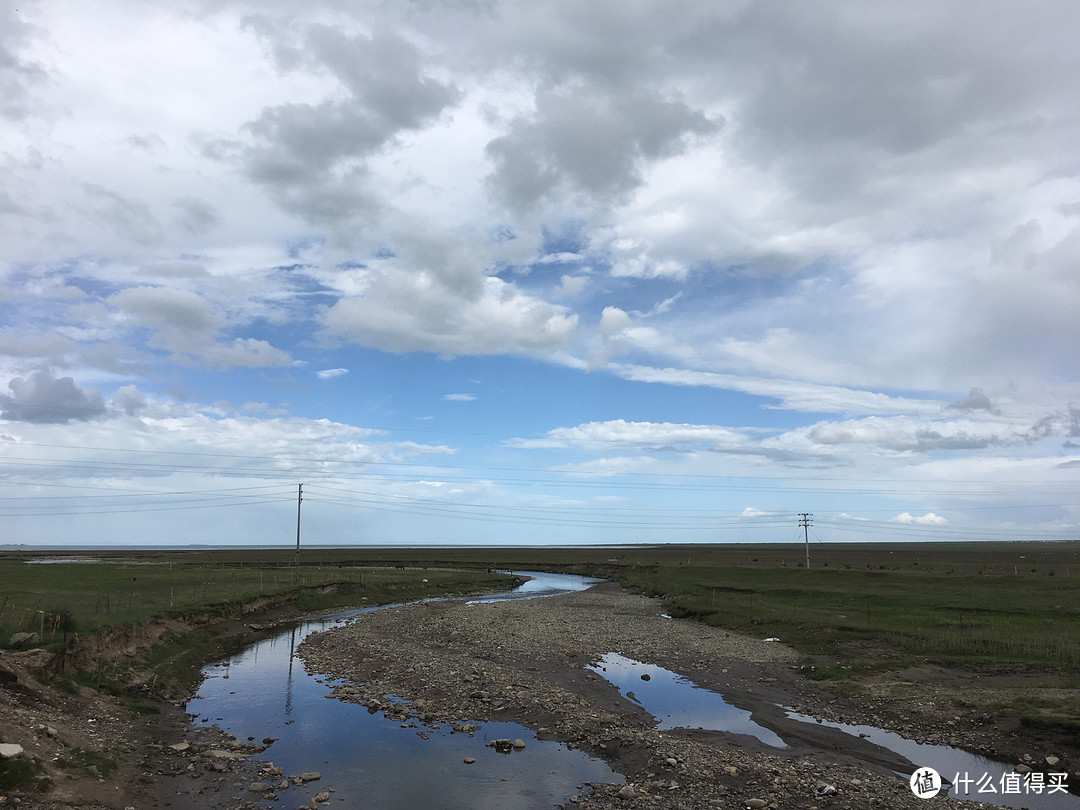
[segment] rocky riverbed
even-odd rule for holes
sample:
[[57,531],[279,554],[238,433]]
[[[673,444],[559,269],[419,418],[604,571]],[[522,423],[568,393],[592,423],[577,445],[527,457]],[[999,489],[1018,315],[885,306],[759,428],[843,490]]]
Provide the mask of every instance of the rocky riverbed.
[[[429,602],[366,614],[344,627],[310,636],[299,649],[309,671],[347,680],[333,691],[337,699],[361,703],[401,721],[450,726],[464,734],[483,721],[512,720],[536,730],[538,738],[553,739],[603,758],[627,778],[625,784],[584,786],[565,806],[648,808],[926,808],[894,772],[908,766],[893,754],[814,723],[793,723],[779,706],[793,706],[803,713],[855,722],[869,722],[804,678],[800,658],[787,646],[664,616],[660,603],[605,584],[582,592],[522,602],[481,603]],[[609,651],[670,669],[754,712],[754,719],[778,731],[790,747],[775,749],[747,736],[688,729],[657,730],[654,719],[587,666]],[[910,735],[958,745],[979,741],[971,723],[955,725],[951,734],[943,734],[938,720],[919,729],[918,712],[893,727]],[[888,726],[892,706],[886,698],[874,703],[873,719]],[[935,807],[973,807],[939,796]]]

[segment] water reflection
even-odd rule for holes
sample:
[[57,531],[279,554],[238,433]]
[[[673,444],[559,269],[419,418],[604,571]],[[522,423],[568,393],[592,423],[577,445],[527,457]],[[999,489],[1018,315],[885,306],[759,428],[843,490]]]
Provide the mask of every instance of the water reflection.
[[719,693],[699,687],[688,679],[664,668],[634,660],[613,652],[603,655],[597,664],[587,667],[616,686],[625,697],[639,705],[656,718],[660,729],[681,728],[697,728],[753,736],[765,744],[778,748],[787,748],[786,744],[777,734],[755,722],[748,711],[731,705]]
[[[551,808],[577,794],[582,783],[620,783],[624,779],[601,761],[556,742],[536,740],[532,731],[515,723],[479,723],[473,736],[453,732],[447,725],[437,729],[390,720],[359,705],[326,698],[336,681],[324,682],[309,675],[296,656],[296,648],[309,633],[333,627],[362,612],[384,608],[375,607],[320,617],[254,645],[220,665],[206,666],[199,695],[187,705],[188,711],[197,715],[196,725],[215,725],[241,739],[279,738],[260,756],[283,768],[286,775],[316,770],[323,774],[317,790],[335,788],[335,796],[349,806],[369,806],[395,810],[454,808]],[[530,596],[587,588],[596,580],[526,572]],[[526,749],[504,756],[484,744],[494,738],[525,739]],[[311,786],[280,791],[283,802],[303,803],[316,791]]]
[[[807,723],[819,723],[885,748],[907,759],[916,767],[933,767],[949,785],[948,793],[952,798],[1036,810],[1080,810],[1080,797],[1060,791],[1049,793],[1049,778],[1040,793],[1030,792],[1022,778],[1010,784],[1005,774],[1013,774],[1014,767],[949,746],[921,744],[895,733],[871,726],[822,721],[787,710],[787,719]],[[779,748],[788,747],[781,737],[753,721],[749,712],[729,704],[720,693],[705,689],[672,671],[625,657],[617,653],[608,653],[589,668],[619,688],[622,694],[657,718],[659,728],[698,728],[750,735],[769,745]],[[858,757],[858,748],[854,742],[848,753]],[[908,771],[897,775],[907,780],[912,773]],[[979,793],[980,781],[985,792]],[[959,778],[970,780],[965,784]]]
[[499,571],[499,573],[512,574],[530,578],[513,591],[470,599],[468,604],[485,603],[534,598],[584,590],[602,581],[598,579],[574,575],[529,571]]
[[[1026,792],[1023,781],[1019,780],[1018,792],[1003,792],[1003,775],[1013,773],[1014,767],[949,746],[919,743],[892,732],[875,727],[824,720],[819,721],[812,717],[788,711],[789,718],[808,723],[818,723],[867,740],[902,756],[918,767],[930,767],[936,770],[946,782],[952,783],[947,795],[953,798],[1034,810],[1080,810],[1080,797],[1064,792],[1049,793],[1045,787],[1040,793]],[[985,775],[989,777],[989,786],[995,789],[980,794],[976,782]],[[967,785],[957,784],[957,776],[974,780]],[[911,773],[898,774],[907,780]]]

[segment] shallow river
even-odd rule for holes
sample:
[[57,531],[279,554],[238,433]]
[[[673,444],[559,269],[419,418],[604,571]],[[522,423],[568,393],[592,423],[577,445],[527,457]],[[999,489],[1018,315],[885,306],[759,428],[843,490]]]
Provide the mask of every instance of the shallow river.
[[[336,682],[309,676],[295,650],[306,635],[336,626],[359,613],[388,607],[382,606],[328,615],[256,644],[229,658],[227,666],[216,664],[204,668],[205,681],[186,711],[197,716],[195,725],[215,725],[242,740],[278,737],[262,755],[290,775],[319,770],[321,780],[279,792],[282,801],[264,803],[274,807],[295,806],[332,787],[331,804],[403,810],[453,808],[551,808],[581,792],[583,783],[620,783],[625,780],[604,762],[557,742],[537,740],[532,730],[518,724],[501,722],[477,724],[474,736],[452,732],[446,724],[437,730],[390,720],[359,705],[325,698]],[[534,578],[515,591],[485,598],[481,601],[539,597],[587,588],[597,581],[573,576],[515,571]],[[524,739],[526,748],[507,754],[497,753],[485,743],[497,738]]]
[[[205,680],[198,695],[186,706],[196,725],[215,725],[240,739],[279,738],[261,756],[283,768],[285,776],[319,770],[321,780],[281,792],[284,803],[264,802],[269,806],[296,806],[320,791],[333,789],[330,803],[398,810],[456,808],[551,808],[588,789],[586,783],[621,783],[625,779],[602,761],[556,742],[537,740],[532,730],[511,722],[476,723],[474,736],[452,732],[447,724],[438,729],[391,720],[360,705],[326,698],[337,682],[308,675],[295,650],[306,635],[339,625],[358,614],[393,606],[379,606],[327,615],[255,644],[227,660],[204,668]],[[677,673],[611,652],[589,668],[616,686],[624,696],[655,716],[659,728],[702,728],[752,736],[779,750],[787,748],[782,729],[774,731],[756,724],[749,711],[730,705],[721,694],[701,688]],[[923,745],[875,727],[824,723],[898,753],[917,766],[938,769],[952,797],[1041,810],[1080,810],[1080,797],[1057,791],[1030,792],[1027,783],[1012,783],[1012,767],[945,746]],[[540,597],[584,589],[598,581],[582,577],[532,572],[513,572],[533,578],[514,591],[470,600],[486,602]],[[525,749],[502,755],[485,744],[498,738],[523,739]],[[977,779],[987,775],[994,793],[981,793]],[[790,721],[816,722],[789,711]],[[971,782],[949,786],[961,776]]]

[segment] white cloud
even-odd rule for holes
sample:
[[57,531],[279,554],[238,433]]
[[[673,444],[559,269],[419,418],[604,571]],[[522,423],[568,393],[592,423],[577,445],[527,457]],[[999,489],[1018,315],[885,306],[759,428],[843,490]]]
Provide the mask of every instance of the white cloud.
[[[519,446],[566,450],[580,470],[733,472],[737,462],[770,471],[846,469],[899,481],[1041,481],[1076,448],[1080,328],[1080,178],[1077,6],[1050,1],[1016,14],[972,14],[964,3],[913,7],[878,4],[717,4],[697,0],[523,4],[269,4],[243,1],[221,4],[30,4],[0,11],[1,244],[0,287],[6,316],[0,339],[4,410],[23,429],[71,429],[74,443],[121,422],[175,416],[152,391],[214,391],[222,419],[244,401],[251,419],[317,407],[346,424],[345,408],[364,408],[364,421],[403,412],[395,376],[432,358],[379,358],[379,352],[485,358],[528,390],[537,359],[559,366],[575,426],[553,427],[539,409],[522,415]],[[367,351],[390,381],[353,373],[337,386],[366,386],[358,397],[308,397],[304,363],[331,379]],[[695,424],[711,399],[739,414],[737,426]],[[597,412],[575,386],[627,396]],[[955,514],[935,504],[912,504],[907,514]],[[48,422],[64,406],[94,418]],[[448,380],[424,391],[426,401],[460,384]]]
[[316,376],[320,379],[330,379],[348,374],[350,370],[343,368],[333,368],[331,369],[326,369],[318,371]]
[[949,520],[932,512],[926,514],[921,516],[914,516],[907,512],[905,512],[890,518],[890,522],[905,524],[924,525],[947,525]]
[[289,365],[292,361],[290,356],[264,340],[252,338],[236,338],[229,342],[223,342],[218,334],[225,321],[204,297],[186,289],[142,286],[124,289],[109,297],[106,302],[120,314],[119,320],[122,325],[148,327],[155,331],[146,344],[151,348],[171,352],[175,361],[185,365],[200,362],[221,369],[240,367],[273,367]]
[[869,414],[876,413],[890,414],[894,413],[937,414],[943,404],[939,401],[898,397],[878,392],[807,383],[796,380],[776,379],[673,368],[650,368],[645,366],[622,364],[609,364],[609,368],[619,376],[626,379],[680,386],[701,386],[733,390],[758,396],[780,399],[779,408],[808,412]]
[[92,419],[105,415],[106,409],[102,395],[96,389],[83,389],[76,385],[72,377],[53,378],[47,371],[39,370],[26,378],[18,377],[10,380],[7,387],[13,392],[9,395],[0,395],[0,415],[6,420],[33,423],[65,423]]
[[634,446],[653,449],[674,448],[685,450],[696,448],[722,449],[743,446],[748,442],[749,434],[754,432],[718,426],[667,423],[633,422],[620,419],[586,423],[570,428],[557,428],[549,431],[544,437],[537,439],[512,439],[509,444],[516,447],[529,448],[582,447],[595,449],[616,448],[623,446]]
[[180,332],[203,333],[218,327],[218,319],[212,315],[208,302],[201,296],[188,290],[162,287],[138,287],[123,290],[111,296],[108,302],[136,325]]
[[447,393],[442,398],[447,401],[466,402],[474,401],[477,397],[475,395],[464,393]]
[[325,337],[359,343],[392,352],[427,351],[456,355],[518,353],[528,355],[549,356],[568,345],[577,324],[577,316],[536,297],[522,293],[512,285],[496,277],[487,277],[457,288],[448,285],[444,279],[429,271],[393,272],[372,273],[363,296],[342,297],[326,313],[323,319]]
[[571,296],[580,294],[585,288],[588,283],[588,278],[585,276],[562,275],[560,291],[563,295]]

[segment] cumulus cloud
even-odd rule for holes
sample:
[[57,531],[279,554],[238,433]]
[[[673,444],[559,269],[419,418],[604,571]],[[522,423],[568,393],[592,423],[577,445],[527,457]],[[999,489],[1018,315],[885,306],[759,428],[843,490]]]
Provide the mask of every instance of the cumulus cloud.
[[994,411],[994,406],[990,397],[982,390],[978,388],[972,388],[967,396],[961,400],[950,403],[945,407],[967,411],[979,410],[990,411]]
[[371,275],[364,295],[340,298],[323,317],[324,336],[359,343],[397,353],[423,351],[460,355],[517,353],[526,355],[549,356],[567,345],[577,325],[577,316],[567,313],[565,309],[524,293],[497,277],[483,278],[477,291],[449,286],[444,279],[429,271],[407,273],[376,273]]
[[1001,424],[977,425],[973,423],[953,424],[940,421],[929,423],[903,418],[870,417],[865,419],[815,425],[807,434],[814,442],[825,445],[868,445],[899,452],[914,452],[925,453],[937,450],[970,450],[983,449],[1010,441],[1018,443],[1023,440],[1022,434],[1011,435],[1006,439],[998,434]]
[[642,182],[641,164],[681,152],[688,136],[712,132],[720,125],[681,100],[653,92],[604,89],[595,86],[575,85],[537,93],[535,113],[514,119],[507,133],[488,142],[487,151],[496,166],[489,180],[496,194],[514,209],[528,209],[547,197],[583,195],[587,201],[618,202]]
[[17,377],[8,382],[11,395],[0,395],[0,413],[5,420],[35,423],[63,423],[91,420],[106,413],[104,398],[96,389],[85,389],[77,386],[72,377],[53,378],[48,371],[38,370],[27,378]]
[[198,294],[185,289],[143,286],[125,289],[111,296],[108,303],[120,311],[136,325],[183,333],[202,333],[217,327],[217,322],[206,299]]
[[[49,401],[97,409],[93,391],[74,384],[104,369],[119,388],[104,408],[152,420],[158,383],[207,390],[187,369],[280,368],[305,361],[323,381],[350,363],[349,347],[449,355],[525,355],[594,374],[563,379],[623,392],[662,388],[674,399],[672,412],[647,423],[643,408],[583,415],[576,427],[522,426],[535,445],[603,455],[594,470],[692,469],[706,475],[752,461],[875,470],[917,468],[936,480],[1007,477],[1010,461],[1037,480],[1080,441],[1076,348],[1080,343],[1080,218],[1077,6],[1061,1],[973,17],[966,4],[720,4],[692,0],[568,3],[281,4],[243,2],[177,8],[168,4],[35,4],[0,10],[0,175],[0,280],[6,317],[0,337],[0,372],[23,382],[3,398],[6,412],[41,419]],[[273,398],[297,381],[268,372],[235,377],[268,388],[235,394],[269,414],[300,405]],[[677,408],[710,399],[766,429],[691,424],[701,411]],[[68,369],[69,379],[29,375],[34,368]],[[370,402],[396,394],[370,380]]]
[[207,299],[197,293],[185,289],[155,286],[129,287],[110,296],[106,302],[119,314],[121,322],[130,326],[150,328],[153,332],[147,343],[149,347],[170,352],[175,360],[186,365],[201,362],[223,369],[238,367],[272,367],[289,365],[292,357],[262,339],[238,337],[229,342],[221,341],[219,332],[224,320]]
[[1070,404],[1064,409],[1053,412],[1039,419],[1030,429],[1029,435],[1033,438],[1063,437],[1074,438],[1080,437],[1080,406]]
[[130,416],[138,413],[146,407],[147,403],[146,397],[142,393],[135,385],[126,385],[118,388],[112,399],[112,406],[118,410]]
[[266,15],[249,16],[245,23],[265,40],[279,70],[286,74],[299,68],[327,70],[339,83],[339,93],[317,102],[293,102],[269,106],[244,127],[252,139],[250,143],[214,146],[215,152],[230,158],[237,156],[249,177],[269,190],[279,205],[312,223],[337,228],[338,236],[345,236],[344,226],[368,220],[383,204],[369,193],[370,173],[365,161],[402,132],[421,128],[457,99],[459,93],[451,86],[428,74],[419,48],[396,33],[383,27],[371,34],[347,33],[334,26],[314,23],[298,27]]

